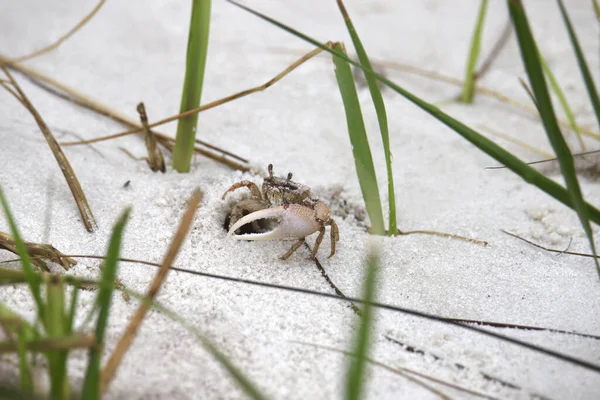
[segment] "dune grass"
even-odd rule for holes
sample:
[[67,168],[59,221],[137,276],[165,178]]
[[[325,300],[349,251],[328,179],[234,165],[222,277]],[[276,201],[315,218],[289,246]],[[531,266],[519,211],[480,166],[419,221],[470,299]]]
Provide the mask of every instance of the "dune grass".
[[581,47],[576,33],[565,8],[562,0],[557,0],[563,20],[567,29],[572,46],[575,53],[579,68],[587,90],[597,121],[600,127],[600,101],[597,89]]
[[[535,41],[529,29],[526,15],[519,0],[508,0],[511,14],[536,103],[549,138],[558,157],[567,185],[566,190],[559,185],[554,186],[520,164],[520,160],[500,148],[485,141],[474,131],[374,72],[342,3],[338,1],[359,56],[360,67],[364,69],[377,113],[384,145],[390,193],[390,234],[392,227],[392,206],[394,218],[393,225],[395,230],[395,204],[393,200],[393,181],[391,175],[391,158],[385,108],[377,80],[381,81],[454,129],[481,149],[499,160],[504,160],[513,171],[576,210],[595,254],[590,219],[598,223],[598,210],[584,202],[575,173],[572,156],[558,126],[544,78],[543,61],[536,50]],[[15,239],[17,251],[22,260],[24,277],[36,303],[38,318],[48,337],[57,340],[72,339],[78,292],[78,286],[74,286],[69,304],[65,299],[65,285],[74,281],[55,275],[45,281],[46,303],[42,298],[42,277],[34,270],[26,249],[0,187],[0,200]],[[345,108],[353,150],[359,179],[367,207],[372,206],[377,226],[372,221],[375,232],[381,234],[385,232],[378,187],[359,102],[350,67],[353,62],[348,58],[342,45],[337,44],[328,50],[333,54],[337,78]],[[127,209],[114,227],[101,280],[95,284],[99,287],[96,302],[98,313],[93,345],[89,346],[89,359],[83,387],[83,398],[95,399],[100,397],[101,354],[114,288],[122,236],[129,214]],[[346,382],[346,399],[359,399],[364,390],[364,373],[368,353],[378,258],[372,253],[368,258],[363,297],[365,306],[360,327],[355,338],[354,358],[349,361]],[[256,387],[234,364],[194,327],[152,299],[130,292],[195,333],[203,344],[227,370],[249,397],[260,400],[265,397]],[[59,347],[45,351],[49,366],[52,397],[62,399],[72,396],[67,373],[68,348]],[[21,326],[16,330],[18,340],[17,345],[22,390],[29,394],[34,389],[27,357],[28,344],[39,343],[40,334],[33,325],[20,321]],[[0,319],[19,317],[0,304]],[[568,19],[563,7],[563,16]],[[283,28],[293,33],[292,28]],[[565,193],[571,200],[566,200]]]
[[99,399],[101,395],[100,388],[101,361],[104,336],[106,331],[111,304],[112,297],[114,290],[114,283],[116,278],[118,261],[124,228],[129,216],[130,211],[128,208],[122,215],[114,227],[112,235],[107,253],[107,257],[103,264],[103,272],[101,280],[101,284],[98,290],[96,305],[98,308],[98,313],[95,331],[96,347],[90,349],[88,357],[88,363],[83,386],[83,398],[88,399]]
[[[36,306],[37,323],[32,326],[23,322],[19,322],[26,327],[17,330],[19,362],[21,378],[21,390],[25,393],[33,393],[34,387],[26,352],[28,344],[41,338],[60,340],[73,339],[73,324],[76,307],[78,288],[73,289],[70,307],[65,300],[65,286],[62,276],[54,276],[46,282],[46,303],[42,297],[41,285],[42,280],[34,270],[27,251],[4,195],[0,187],[0,200],[20,257],[25,280],[34,299]],[[99,311],[94,341],[90,346],[90,355],[83,386],[85,399],[99,399],[98,381],[101,352],[116,274],[116,269],[123,228],[129,212],[125,212],[115,227],[104,266],[102,280],[105,284],[99,290],[96,302]],[[60,348],[43,352],[48,361],[48,368],[50,379],[50,397],[58,399],[71,399],[71,391],[67,371],[68,349]],[[36,328],[39,324],[43,329],[43,333]],[[6,315],[9,311],[5,310],[2,314]]]
[[[335,72],[345,111],[347,123],[357,174],[366,208],[374,233],[380,235],[385,235],[385,229],[377,179],[359,100],[350,65],[340,57],[332,57],[335,65]],[[334,44],[333,51],[345,54],[344,45]]]
[[[581,191],[576,172],[573,157],[559,127],[546,83],[537,45],[530,29],[526,12],[520,0],[508,0],[509,10],[515,29],[524,65],[526,69],[536,106],[540,114],[545,131],[557,157],[561,172],[565,180],[573,208],[577,213],[583,228],[588,238],[592,252],[595,256],[596,253],[589,213]],[[600,266],[596,257],[593,258],[600,277]]]
[[[535,186],[570,208],[575,209],[575,205],[569,191],[558,183],[542,174],[520,159],[466,125],[448,115],[435,106],[425,101],[381,75],[355,62],[343,54],[327,47],[327,45],[318,41],[311,37],[267,16],[233,1],[227,1],[305,41],[326,51],[335,56],[343,59],[350,64],[367,71],[388,87],[431,115],[460,135],[481,150],[511,170],[527,182]],[[588,203],[584,203],[591,220],[600,225],[600,211]]]
[[575,120],[574,114],[567,100],[565,95],[552,71],[548,65],[546,61],[540,53],[539,57],[544,73],[548,79],[548,82],[560,104],[567,119],[571,128],[575,134],[581,147],[582,151],[585,151],[585,145],[582,139],[581,133],[579,128]]
[[483,30],[488,1],[486,0],[481,0],[475,27],[473,34],[469,53],[465,70],[465,77],[463,89],[461,96],[461,101],[469,104],[473,102],[476,77],[476,68],[479,57],[481,45],[481,38]]
[[[204,78],[208,47],[210,19],[211,0],[193,0],[186,58],[186,70],[184,80],[182,98],[180,108],[180,113],[199,107]],[[192,157],[194,153],[198,114],[195,113],[184,118],[179,119],[173,155],[173,167],[179,172],[189,172]]]
[[362,311],[360,326],[355,336],[353,350],[354,357],[350,358],[348,364],[348,371],[346,377],[346,385],[345,398],[348,400],[357,400],[361,399],[364,391],[365,370],[368,358],[371,338],[371,333],[373,322],[373,302],[375,298],[377,273],[379,266],[378,255],[373,249],[368,257],[366,264],[362,298],[365,302]]
[[[392,157],[390,148],[390,144],[388,124],[386,108],[378,81],[373,75],[365,71],[365,77],[377,116],[379,126],[384,150],[384,154],[387,172],[389,214],[388,231],[389,235],[394,236],[398,233],[397,225],[395,193],[392,166]],[[368,70],[373,70],[372,65],[370,60],[342,0],[337,0],[337,3],[351,38],[360,63]],[[367,197],[363,196],[368,209],[370,205],[367,202]],[[374,230],[376,225],[373,225]]]
[[[101,399],[102,375],[106,372],[101,369],[102,353],[117,273],[117,269],[124,228],[131,210],[126,209],[114,227],[102,269],[102,275],[99,281],[81,279],[76,277],[48,274],[43,275],[35,271],[1,188],[0,189],[0,202],[10,226],[21,259],[22,271],[0,268],[0,285],[8,284],[27,283],[36,303],[38,320],[44,329],[38,332],[37,324],[30,324],[0,302],[0,326],[17,336],[16,348],[9,342],[0,342],[0,353],[6,345],[18,354],[22,396],[33,394],[35,386],[28,357],[31,351],[37,349],[46,355],[51,384],[50,397],[54,399],[71,399],[72,395],[67,372],[68,353],[75,348],[89,348],[88,361],[81,396],[86,399]],[[186,235],[200,201],[200,192],[196,191],[189,203],[187,211],[163,263],[165,268],[161,269],[150,288],[147,297],[122,287],[126,293],[140,300],[142,311],[153,306],[194,334],[204,346],[231,375],[245,393],[255,400],[266,398],[235,364],[196,328],[175,313],[153,300]],[[98,292],[92,313],[97,312],[96,328],[92,337],[74,333],[73,325],[80,285],[97,285]],[[65,302],[66,284],[73,286],[70,305]],[[41,283],[46,283],[46,303],[41,297]],[[127,332],[123,335],[128,339],[133,336]],[[116,352],[121,357],[126,349]]]

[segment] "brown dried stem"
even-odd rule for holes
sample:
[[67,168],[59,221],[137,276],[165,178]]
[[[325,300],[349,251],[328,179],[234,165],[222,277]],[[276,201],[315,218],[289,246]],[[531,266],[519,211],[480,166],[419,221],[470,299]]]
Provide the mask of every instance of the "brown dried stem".
[[[58,81],[32,68],[19,64],[12,63],[8,58],[0,55],[0,65],[4,63],[10,68],[23,74],[35,84],[47,91],[72,103],[112,119],[122,124],[136,128],[135,132],[141,132],[142,129],[140,124],[121,113]],[[196,142],[204,146],[223,154],[217,154],[198,147],[194,148],[196,152],[207,157],[215,161],[226,165],[234,169],[246,171],[250,168],[231,160],[224,156],[229,156],[237,159],[244,163],[248,162],[247,160],[234,154],[197,139]],[[155,132],[158,142],[164,147],[172,151],[172,144],[174,140],[166,135]]]
[[[277,82],[305,62],[322,52],[322,49],[318,48],[303,56],[267,82],[263,84],[211,102],[190,110],[171,116],[148,125],[150,129],[188,116],[197,113],[219,106],[254,93],[265,90]],[[65,146],[69,146],[88,144],[117,138],[141,132],[143,128],[138,127],[132,129],[107,136],[100,137],[88,140],[72,142],[67,142],[61,143]],[[156,136],[161,137],[161,135]]]
[[498,39],[494,45],[492,49],[480,67],[475,73],[475,80],[481,79],[489,69],[489,68],[502,51],[511,35],[512,31],[512,24],[509,18],[506,23]]
[[146,111],[143,101],[137,105],[137,110],[140,116],[140,120],[143,128],[143,133],[145,138],[145,142],[148,153],[146,160],[152,171],[160,171],[164,173],[166,169],[163,155],[157,145],[155,134],[151,130],[148,125],[148,120]]
[[479,125],[478,128],[485,131],[494,136],[496,136],[508,141],[516,144],[522,147],[543,157],[550,158],[554,156],[549,153],[539,149],[521,140],[512,137],[501,132],[491,128],[485,125]]
[[145,316],[165,279],[170,268],[188,232],[201,199],[201,194],[200,190],[196,190],[188,202],[187,209],[173,238],[170,246],[157,273],[154,278],[147,292],[145,299],[140,305],[114,350],[102,372],[101,392],[104,393],[108,390],[109,385],[115,374],[125,354],[129,348]]
[[[74,171],[56,139],[36,109],[29,100],[18,84],[14,79],[6,67],[1,66],[1,68],[9,79],[10,84],[16,93],[10,92],[16,96],[34,118],[45,138],[56,159],[72,193],[80,213],[83,222],[88,232],[92,232],[95,228],[96,224],[92,211]],[[1,85],[5,88],[7,86]]]
[[92,10],[70,30],[65,34],[55,41],[49,45],[43,48],[26,55],[16,58],[10,60],[11,63],[18,63],[33,58],[51,51],[55,49],[59,46],[65,41],[73,35],[87,23],[100,9],[104,4],[106,0],[100,0]]
[[[378,60],[371,59],[373,67],[380,71],[383,67],[404,72],[460,87],[464,87],[464,82],[459,79],[433,71],[428,70],[410,65],[392,61]],[[531,115],[540,121],[540,118],[536,109],[502,94],[492,89],[480,86],[476,86],[475,92],[495,99],[506,104],[513,106]],[[580,132],[595,139],[600,140],[600,133],[584,127],[578,126]],[[276,52],[288,54],[298,54],[300,51],[278,48],[274,48]],[[570,129],[570,122],[559,118],[558,122],[563,128]]]
[[[441,398],[446,399],[451,399],[447,395],[413,377],[416,376],[434,383],[441,385],[475,396],[490,399],[497,400],[497,398],[478,392],[463,387],[419,372],[414,370],[402,367],[393,367],[384,363],[380,362],[367,356],[366,361],[374,365],[401,376],[421,386],[435,394]],[[351,357],[357,357],[354,353],[328,346],[300,341],[293,341],[296,343],[342,354]]]
[[[28,253],[31,257],[31,262],[39,268],[49,272],[49,268],[43,260],[45,259],[55,263],[60,264],[67,272],[73,265],[77,264],[77,261],[63,254],[51,245],[29,242],[24,242]],[[10,235],[6,233],[0,232],[0,249],[4,249],[18,255],[14,238]]]

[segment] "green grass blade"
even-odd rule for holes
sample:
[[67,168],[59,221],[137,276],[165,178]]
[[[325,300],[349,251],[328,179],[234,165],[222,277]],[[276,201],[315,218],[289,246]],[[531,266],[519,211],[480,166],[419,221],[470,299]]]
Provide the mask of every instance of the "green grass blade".
[[[448,115],[433,105],[422,100],[408,91],[397,85],[385,77],[370,70],[373,75],[380,81],[431,115],[450,128],[484,152],[511,170],[527,182],[534,185],[570,208],[576,209],[568,191],[556,182],[543,175],[512,154],[466,125]],[[226,0],[229,2],[307,42],[319,47],[359,68],[365,70],[365,67],[354,62],[344,55],[330,49],[325,45],[302,33],[273,19],[232,1]],[[591,205],[586,203],[588,213],[593,222],[600,224],[600,211]]]
[[[386,163],[388,184],[389,222],[389,235],[395,236],[397,233],[396,202],[393,176],[389,135],[387,115],[385,105],[378,81],[372,74],[365,72],[365,76],[376,112],[380,129],[383,144]],[[361,65],[371,70],[373,69],[370,61],[348,13],[342,1],[343,0],[337,0],[338,6],[346,23],[347,29],[352,39],[354,47]]]
[[37,308],[37,313],[39,320],[43,321],[43,317],[45,314],[45,306],[42,300],[39,281],[36,277],[26,248],[13,217],[1,187],[0,188],[0,201],[11,230],[12,237],[14,237],[18,255],[21,259],[22,267]]
[[583,79],[599,125],[600,127],[600,101],[596,87],[581,48],[575,31],[571,23],[570,19],[562,1],[563,0],[557,0],[563,19],[568,31],[569,35],[578,63]]
[[[366,208],[370,220],[375,234],[381,235],[385,235],[385,229],[379,192],[375,170],[356,89],[350,65],[344,60],[338,57],[334,57],[335,71],[336,77],[342,98],[346,115],[348,128],[356,169]],[[339,44],[335,44],[334,48],[337,52],[341,52],[345,53],[343,46]]]
[[73,286],[70,305],[70,309],[68,314],[67,315],[67,331],[69,335],[73,333],[73,326],[76,314],[76,309],[79,291],[79,286]]
[[481,44],[481,38],[483,30],[485,16],[487,8],[488,0],[481,0],[480,6],[476,23],[471,42],[471,46],[467,62],[465,77],[461,101],[469,104],[473,101],[476,76],[476,65],[479,57]]
[[559,101],[568,120],[569,124],[576,135],[582,149],[585,150],[585,146],[580,132],[575,120],[574,113],[573,113],[559,84],[544,58],[540,55],[540,60],[545,74],[549,82],[552,89]]
[[376,277],[379,263],[376,254],[372,252],[369,256],[367,263],[366,275],[363,286],[363,298],[365,301],[365,305],[362,310],[361,324],[354,340],[354,348],[351,352],[356,356],[351,358],[346,379],[346,399],[351,400],[357,400],[362,398],[365,368],[367,361],[370,344],[370,335],[372,327],[373,311],[372,303],[374,300],[375,295]]
[[34,384],[31,369],[29,364],[27,360],[27,355],[26,342],[25,335],[21,332],[17,332],[17,338],[18,356],[19,364],[20,382],[21,390],[27,393],[33,393],[34,389]]
[[99,309],[98,317],[95,331],[96,347],[90,350],[88,362],[83,388],[83,398],[88,399],[100,399],[100,364],[104,339],[104,335],[108,319],[112,296],[114,289],[114,283],[116,278],[118,261],[124,228],[130,213],[130,209],[127,209],[122,215],[114,227],[107,254],[103,267],[103,272],[100,285],[96,299]]
[[[186,67],[180,111],[182,113],[199,106],[203,84],[208,47],[211,0],[193,0],[186,58]],[[187,117],[179,119],[173,156],[173,167],[179,172],[189,172],[191,161],[194,151],[198,114],[196,113]]]
[[17,337],[17,354],[19,367],[20,383],[21,390],[25,393],[33,393],[34,389],[34,384],[31,369],[27,359],[27,342],[37,336],[34,327],[24,320],[17,314],[0,302],[0,319],[6,320],[9,319],[18,321],[18,326],[14,327],[7,324],[2,324],[2,327],[10,332],[14,333]]
[[592,0],[593,6],[594,8],[597,21],[599,21],[600,23],[600,3],[597,1],[599,0]]
[[[45,318],[46,336],[50,338],[64,337],[67,331],[66,318],[64,311],[64,285],[60,277],[54,276],[46,286],[47,305],[46,309]],[[51,386],[50,391],[52,397],[58,399],[70,399],[70,389],[67,377],[67,364],[66,366],[68,351],[50,351],[46,353]]]
[[[174,311],[154,300],[150,300],[150,305],[170,319],[179,324],[195,336],[202,343],[205,348],[227,371],[249,398],[256,400],[262,400],[266,398],[251,380],[245,376],[239,368],[224,354],[201,332],[194,326],[188,322]],[[124,289],[124,291],[141,302],[148,301],[146,296],[128,289]]]
[[[544,77],[537,47],[529,26],[526,14],[520,0],[508,0],[509,8],[521,52],[522,57],[529,79],[530,85],[535,97],[537,105],[545,130],[559,162],[560,168],[567,185],[568,191],[575,209],[588,238],[593,254],[596,254],[592,231],[586,206],[577,178],[573,157],[563,137],[557,122],[552,103]],[[596,255],[594,259],[600,276],[600,267]]]

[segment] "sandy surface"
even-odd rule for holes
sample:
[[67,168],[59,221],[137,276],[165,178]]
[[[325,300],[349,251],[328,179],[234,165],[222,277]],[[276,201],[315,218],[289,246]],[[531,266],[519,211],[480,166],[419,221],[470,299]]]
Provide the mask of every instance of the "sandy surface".
[[[507,171],[483,169],[496,163],[453,132],[389,90],[385,95],[389,117],[400,228],[444,231],[489,241],[489,247],[419,235],[380,239],[382,263],[378,286],[379,301],[449,317],[530,325],[595,334],[600,333],[600,294],[597,274],[591,260],[547,253],[501,233],[502,228],[554,248],[589,251],[576,214]],[[118,148],[143,156],[143,140],[136,136],[66,150],[100,225],[95,234],[86,233],[59,169],[31,116],[7,93],[0,95],[0,181],[26,240],[51,243],[65,253],[104,255],[112,225],[126,205],[134,208],[124,239],[122,256],[160,262],[192,190],[198,186],[204,193],[202,205],[176,264],[184,268],[333,293],[303,247],[286,262],[278,260],[291,243],[278,241],[254,243],[227,240],[222,225],[226,214],[242,192],[221,202],[221,193],[242,178],[260,182],[260,176],[244,174],[197,156],[191,174],[177,174],[169,165],[167,174],[152,173],[143,161],[133,161]],[[202,139],[250,159],[253,167],[264,172],[269,162],[281,176],[289,171],[330,204],[342,236],[336,256],[326,260],[329,240],[324,241],[320,260],[335,284],[348,296],[360,296],[364,258],[372,240],[360,218],[363,206],[346,129],[345,118],[330,59],[326,55],[308,63],[267,91],[201,114],[198,131]],[[158,298],[204,332],[271,398],[340,398],[348,359],[340,354],[300,344],[296,341],[347,349],[359,317],[343,302],[203,278],[172,271]],[[135,105],[143,99],[152,121],[178,112],[189,19],[188,1],[110,1],[83,30],[55,51],[27,63],[136,119]],[[381,310],[376,315],[372,358],[391,366],[407,368],[499,398],[530,398],[535,393],[552,398],[592,399],[600,393],[600,375],[544,355],[461,329]],[[372,59],[402,62],[461,78],[476,11],[471,0],[425,2],[348,1],[347,7]],[[240,398],[244,396],[220,366],[189,333],[157,312],[151,312],[123,363],[108,398]],[[205,103],[267,81],[310,47],[297,39],[224,2],[214,2],[204,99]],[[0,14],[1,52],[15,57],[44,46],[65,32],[95,5],[93,0],[56,3],[30,1],[5,3]],[[541,50],[567,94],[581,124],[597,129],[555,2],[540,0],[526,3]],[[122,126],[51,96],[16,74],[19,82],[60,141],[95,137],[123,130]],[[443,109],[473,127],[488,125],[548,151],[550,147],[540,124],[523,112],[481,96],[472,107],[450,102]],[[263,1],[251,1],[252,6],[322,40],[350,41],[334,2]],[[494,329],[500,333],[599,364],[600,348],[596,340],[560,333]],[[516,78],[525,76],[513,37],[482,83],[524,103],[530,103]],[[369,367],[368,398],[437,398],[431,391],[379,367]],[[566,2],[593,71],[598,71],[598,28],[588,0]],[[388,77],[432,102],[445,102],[460,91],[455,87],[387,69]],[[367,90],[360,94],[386,210],[385,168],[378,127]],[[106,353],[111,351],[137,305],[117,295],[111,312]],[[504,2],[491,2],[482,46],[485,53],[494,43],[508,17]],[[118,276],[127,287],[144,292],[155,271],[147,267],[122,263]],[[0,300],[32,317],[31,297],[21,286],[1,289]],[[79,276],[98,277],[98,262],[83,259],[71,272]],[[589,202],[599,204],[600,187],[593,177],[580,180]],[[75,382],[82,376],[86,354],[76,354],[69,367]],[[524,149],[497,138],[502,145],[527,160],[540,158]],[[96,293],[82,293],[80,318],[90,309]],[[517,390],[482,378],[482,372],[519,386]],[[453,398],[469,398],[467,394],[431,384]],[[544,171],[561,182],[556,167]],[[421,351],[412,353],[386,337]],[[173,135],[177,126],[169,124],[161,130]],[[0,218],[0,231],[8,231],[6,221]],[[343,212],[342,201],[354,212]],[[0,261],[14,256],[0,253]]]

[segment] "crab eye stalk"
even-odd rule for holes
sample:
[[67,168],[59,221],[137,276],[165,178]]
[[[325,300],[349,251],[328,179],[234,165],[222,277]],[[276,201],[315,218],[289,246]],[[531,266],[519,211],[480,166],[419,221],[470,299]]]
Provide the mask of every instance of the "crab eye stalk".
[[268,166],[268,170],[269,176],[272,180],[273,178],[273,164],[269,164]]
[[287,176],[287,181],[291,181],[292,177],[292,173],[290,171]]

